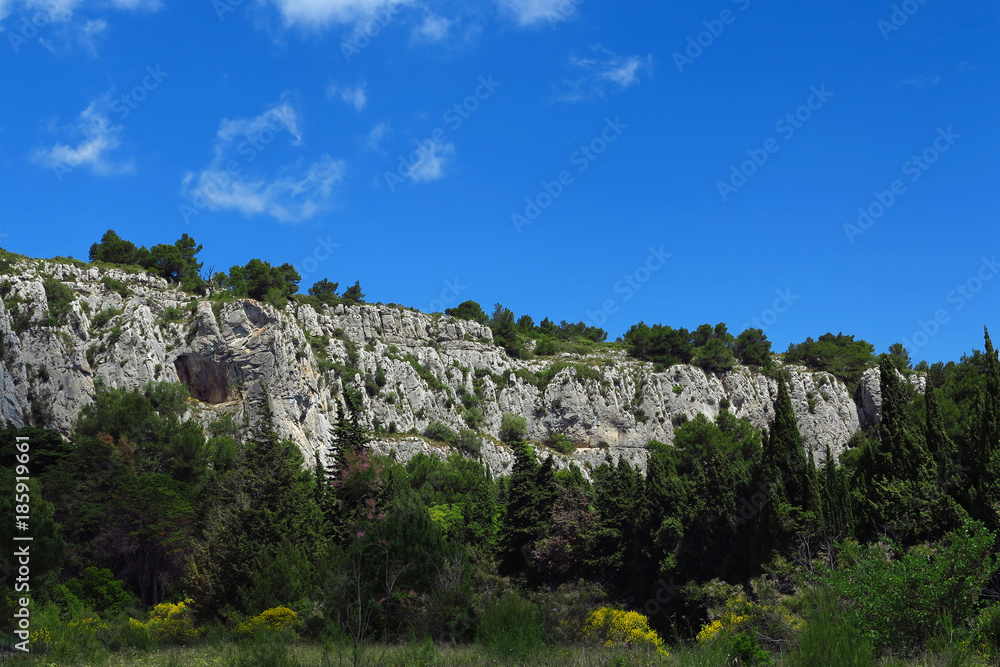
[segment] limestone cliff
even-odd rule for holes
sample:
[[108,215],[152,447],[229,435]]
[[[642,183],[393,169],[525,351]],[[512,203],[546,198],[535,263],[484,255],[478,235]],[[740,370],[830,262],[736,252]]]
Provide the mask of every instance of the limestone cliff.
[[[215,301],[191,297],[157,278],[121,270],[39,260],[21,260],[11,274],[0,277],[4,302],[0,309],[2,348],[0,371],[0,414],[9,423],[44,425],[68,433],[79,411],[94,398],[96,380],[116,388],[137,388],[154,379],[185,383],[193,398],[190,417],[206,422],[225,412],[247,420],[255,389],[264,385],[270,395],[279,432],[297,442],[308,459],[329,445],[329,430],[347,386],[358,388],[365,404],[364,421],[400,433],[377,441],[377,449],[407,457],[420,450],[444,454],[442,446],[405,433],[439,420],[457,430],[466,426],[463,400],[479,403],[483,418],[477,429],[488,437],[481,456],[494,472],[505,472],[513,458],[497,441],[503,412],[523,416],[528,424],[528,438],[540,442],[553,433],[563,433],[579,446],[575,454],[559,461],[600,462],[608,452],[643,465],[648,440],[672,441],[674,424],[701,413],[713,418],[723,407],[765,429],[772,418],[776,381],[742,366],[718,377],[696,367],[680,365],[656,372],[652,364],[631,360],[621,350],[607,350],[595,355],[513,361],[492,340],[491,330],[479,324],[387,305],[314,307],[292,304],[282,311],[251,300]],[[836,455],[859,427],[858,409],[844,384],[828,374],[789,365],[791,395],[804,439],[821,461],[827,445]],[[76,295],[64,323],[43,323],[47,309],[44,278],[60,280]]]

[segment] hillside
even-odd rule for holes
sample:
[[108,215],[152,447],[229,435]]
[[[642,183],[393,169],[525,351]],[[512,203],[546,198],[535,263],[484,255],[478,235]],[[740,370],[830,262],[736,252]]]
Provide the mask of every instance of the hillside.
[[[630,359],[616,344],[597,345],[593,354],[514,360],[494,343],[490,328],[474,322],[387,305],[314,306],[291,303],[283,310],[248,299],[197,298],[147,273],[74,261],[17,259],[0,282],[0,331],[3,335],[0,397],[3,420],[14,425],[45,425],[67,434],[80,410],[93,400],[96,382],[115,388],[138,388],[152,380],[184,383],[192,396],[190,415],[205,423],[227,413],[244,422],[261,386],[270,392],[279,433],[297,442],[307,461],[330,445],[329,431],[348,390],[355,388],[364,404],[363,423],[379,435],[374,449],[407,458],[418,451],[445,451],[442,445],[418,436],[434,421],[456,430],[473,427],[486,437],[482,458],[493,472],[505,472],[514,458],[498,438],[503,413],[525,418],[528,439],[541,444],[553,434],[563,434],[577,446],[574,453],[556,456],[561,467],[571,460],[596,465],[608,453],[645,466],[645,445],[652,439],[670,443],[675,425],[698,414],[715,417],[723,406],[762,430],[771,423],[777,384],[775,375],[740,366],[718,376],[690,365],[676,365],[657,372],[653,364]],[[786,365],[790,393],[804,441],[822,461],[827,446],[837,455],[860,426],[858,404],[863,419],[877,419],[878,372],[865,378],[857,405],[844,383],[830,374]],[[54,317],[45,281],[57,281],[68,289]]]

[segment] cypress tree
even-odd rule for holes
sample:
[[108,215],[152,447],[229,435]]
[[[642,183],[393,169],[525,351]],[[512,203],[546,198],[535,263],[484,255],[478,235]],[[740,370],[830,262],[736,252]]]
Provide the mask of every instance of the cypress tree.
[[511,574],[524,571],[529,561],[528,550],[531,544],[541,533],[542,518],[538,512],[540,504],[538,500],[539,492],[538,485],[541,469],[531,448],[525,442],[515,442],[513,446],[515,457],[513,468],[508,482],[506,503],[501,532],[502,570]]
[[979,401],[978,433],[973,435],[973,460],[969,462],[970,466],[971,496],[970,511],[974,518],[984,520],[991,529],[999,528],[998,513],[1000,509],[1000,363],[997,350],[994,349],[988,330],[985,330],[985,389]]
[[935,389],[928,383],[925,393],[925,438],[928,450],[936,463],[938,483],[948,492],[953,492],[958,482],[957,448],[945,431],[943,420]]

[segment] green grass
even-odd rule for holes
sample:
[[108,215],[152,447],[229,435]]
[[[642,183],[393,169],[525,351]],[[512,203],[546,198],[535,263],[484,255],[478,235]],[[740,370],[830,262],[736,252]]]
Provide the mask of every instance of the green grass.
[[[643,651],[590,645],[542,646],[528,654],[519,656],[500,655],[479,644],[457,645],[436,645],[425,639],[398,645],[373,644],[363,647],[358,657],[357,665],[449,667],[523,666],[540,667],[630,667],[634,666],[693,667],[735,667],[728,645],[724,642],[667,647],[670,655],[666,657]],[[113,654],[103,650],[78,650],[75,658],[50,655],[16,655],[6,661],[11,665],[23,665],[79,667],[98,665],[109,667],[225,667],[246,666],[300,667],[354,665],[353,652],[350,644],[286,643],[281,642],[235,643],[207,640],[195,647],[166,647],[150,652],[133,649],[124,649]],[[960,657],[957,646],[950,645],[911,659],[884,658],[871,664],[881,667],[994,667],[999,663],[979,662],[967,656]],[[838,667],[860,663],[844,660],[845,654],[836,650],[811,664]],[[775,656],[775,667],[793,667],[802,663],[798,656]]]

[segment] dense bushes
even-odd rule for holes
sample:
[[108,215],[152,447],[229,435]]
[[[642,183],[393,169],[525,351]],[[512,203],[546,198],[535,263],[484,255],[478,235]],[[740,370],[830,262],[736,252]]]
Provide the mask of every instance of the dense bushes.
[[875,364],[874,346],[863,340],[856,340],[850,335],[826,333],[815,340],[808,338],[803,343],[790,345],[784,356],[785,363],[801,364],[816,370],[827,371],[847,382],[849,386],[856,386],[863,372]]

